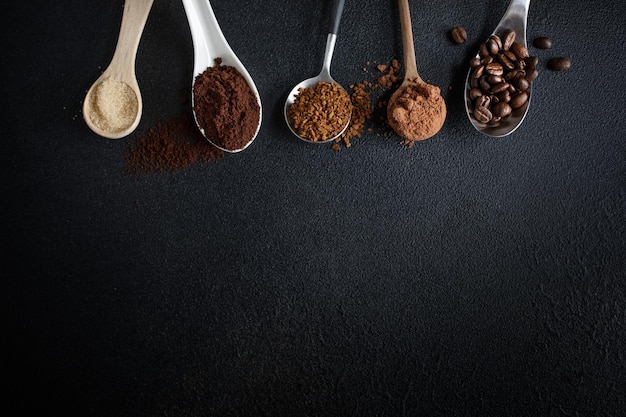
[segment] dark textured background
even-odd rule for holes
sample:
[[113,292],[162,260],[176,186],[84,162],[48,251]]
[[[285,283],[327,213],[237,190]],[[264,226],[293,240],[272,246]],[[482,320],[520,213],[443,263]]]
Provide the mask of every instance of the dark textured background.
[[[124,150],[154,123],[185,112],[191,83],[192,42],[181,2],[156,0],[137,53],[137,73],[144,97],[144,116],[137,132],[122,140],[112,142],[92,134],[82,121],[81,106],[86,90],[108,64],[117,40],[123,1],[10,1],[2,11],[2,202],[4,347],[3,370],[5,406],[18,405],[11,415],[150,416],[626,416],[626,259],[625,34],[626,8],[621,1],[534,1],[530,9],[528,38],[545,35],[555,39],[552,51],[538,51],[542,70],[550,56],[572,56],[573,68],[564,74],[544,70],[534,85],[533,102],[524,125],[510,137],[495,140],[477,134],[467,120],[460,99],[467,61],[505,12],[506,1],[411,1],[418,70],[427,81],[441,86],[450,112],[440,135],[403,150],[397,138],[368,133],[339,153],[292,138],[282,119],[282,102],[294,84],[320,71],[329,1],[212,1],[226,38],[254,78],[263,100],[263,124],[257,140],[245,152],[179,172],[138,176],[125,175]],[[396,1],[347,1],[333,64],[333,76],[345,85],[369,78],[362,67],[403,57]],[[457,23],[466,27],[471,39],[462,46],[453,45],[446,34]]]

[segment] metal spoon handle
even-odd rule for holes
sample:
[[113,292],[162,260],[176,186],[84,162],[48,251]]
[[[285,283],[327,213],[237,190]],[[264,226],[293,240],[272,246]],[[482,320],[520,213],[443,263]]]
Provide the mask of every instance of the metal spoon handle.
[[344,6],[345,0],[335,0],[332,7],[331,16],[330,22],[329,33],[337,35],[339,30],[339,26]]
[[503,17],[494,31],[495,34],[499,34],[506,29],[512,29],[516,34],[516,41],[522,43],[526,46],[526,37],[527,17],[530,5],[530,0],[512,0],[509,5]]
[[335,0],[332,7],[329,32],[327,39],[323,65],[321,70],[320,77],[327,80],[331,80],[332,78],[330,74],[330,68],[335,46],[337,35],[345,1],[346,0]]

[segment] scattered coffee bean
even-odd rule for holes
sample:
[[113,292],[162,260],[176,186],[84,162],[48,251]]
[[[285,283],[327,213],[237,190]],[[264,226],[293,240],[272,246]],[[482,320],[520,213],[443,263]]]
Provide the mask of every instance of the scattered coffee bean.
[[549,60],[547,64],[548,68],[554,71],[566,71],[570,69],[571,67],[571,59],[566,57],[556,57],[558,58],[553,58]]
[[458,44],[462,44],[463,43],[467,40],[468,36],[466,31],[463,27],[459,26],[455,26],[451,31],[450,33],[453,41]]
[[515,110],[521,108],[528,102],[531,84],[538,75],[537,64],[539,59],[535,56],[529,56],[528,49],[521,43],[515,41],[516,36],[514,31],[508,30],[499,35],[493,35],[480,45],[478,56],[471,59],[470,64],[472,71],[470,79],[471,90],[466,93],[474,106],[471,110],[473,117],[481,123],[496,126],[502,121],[511,116]]
[[552,40],[548,37],[542,36],[534,39],[533,44],[536,48],[541,49],[550,49],[552,46]]

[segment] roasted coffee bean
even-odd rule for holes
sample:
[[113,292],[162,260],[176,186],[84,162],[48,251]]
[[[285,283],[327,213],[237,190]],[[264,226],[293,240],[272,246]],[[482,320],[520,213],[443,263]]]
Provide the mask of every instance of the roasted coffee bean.
[[479,85],[481,89],[485,92],[489,92],[491,90],[491,86],[488,81],[486,76],[482,76],[479,80]]
[[500,102],[508,103],[509,102],[511,98],[511,94],[510,91],[506,90],[508,91],[504,91],[497,94],[497,96]]
[[498,47],[498,50],[501,50],[503,46],[502,41],[500,37],[496,35],[491,35],[489,38],[489,39],[494,41]]
[[514,53],[519,60],[527,58],[529,56],[527,48],[522,44],[517,42],[514,42],[509,49]]
[[502,76],[494,75],[489,75],[487,78],[488,82],[493,85],[502,82],[503,80]]
[[558,58],[553,58],[549,60],[547,64],[549,69],[553,70],[554,71],[566,71],[570,69],[571,67],[571,59],[566,57],[556,57]]
[[523,44],[515,41],[516,36],[514,31],[508,30],[500,36],[493,35],[485,42],[480,45],[479,56],[472,59],[469,65],[472,69],[470,79],[471,89],[467,93],[474,106],[472,113],[474,118],[480,122],[493,126],[511,115],[514,109],[522,107],[528,102],[530,85],[538,75],[537,67],[538,57],[529,57],[528,50]]
[[552,46],[552,40],[548,37],[542,36],[534,39],[533,44],[536,48],[541,49],[550,49]]
[[491,111],[493,116],[496,117],[504,118],[510,115],[512,111],[512,109],[510,105],[502,101],[497,103],[493,106]]
[[533,71],[527,72],[525,78],[531,83],[538,77],[538,73],[539,74],[537,69],[534,69]]
[[485,65],[485,70],[488,74],[493,75],[502,75],[504,71],[502,65],[499,63],[494,62],[489,64]]
[[491,112],[488,107],[489,106],[475,106],[474,111],[473,109],[473,114],[477,121],[481,122],[482,123],[488,123],[493,117],[492,113]]
[[509,86],[510,85],[506,82],[500,82],[492,87],[491,92],[495,94],[496,94],[503,91],[508,90]]
[[489,107],[491,104],[491,99],[490,97],[486,95],[482,95],[477,99],[475,103],[476,107]]
[[512,62],[516,62],[517,60],[517,58],[514,53],[513,53],[509,50],[501,52]]
[[487,47],[486,43],[484,43],[480,45],[479,50],[479,55],[484,58],[490,55]]
[[469,96],[472,101],[476,101],[475,100],[483,95],[482,90],[478,88],[472,88],[469,93]]
[[506,51],[510,49],[514,42],[516,37],[515,32],[511,30],[507,30],[502,36],[502,49]]
[[490,38],[487,42],[487,50],[489,51],[490,55],[495,55],[499,52],[500,48],[495,40]]
[[497,59],[503,66],[505,68],[508,70],[511,70],[515,68],[513,63],[503,54],[498,54],[497,57]]
[[450,32],[452,40],[457,44],[461,44],[467,41],[468,36],[466,31],[463,27],[459,26],[455,26],[457,27],[452,28],[451,32]]
[[534,70],[538,64],[539,60],[538,56],[530,56],[524,60],[526,67],[529,70]]
[[473,71],[472,72],[472,77],[478,79],[476,78],[480,78],[483,75],[485,67],[482,65],[475,67]]
[[511,99],[509,103],[508,104],[514,109],[516,109],[522,107],[528,100],[528,94],[525,92],[520,92],[511,97]]
[[519,79],[515,79],[514,83],[512,84],[520,91],[525,91],[529,88],[530,84],[528,80],[525,78],[521,78]]
[[522,70],[511,70],[513,71],[509,71],[503,75],[503,78],[507,81],[514,79]]

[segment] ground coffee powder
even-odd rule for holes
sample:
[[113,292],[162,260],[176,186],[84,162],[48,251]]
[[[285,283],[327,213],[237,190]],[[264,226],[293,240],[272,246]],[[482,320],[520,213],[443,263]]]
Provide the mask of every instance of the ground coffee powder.
[[254,137],[259,126],[260,118],[260,106],[256,96],[245,79],[233,66],[221,66],[221,58],[216,58],[214,67],[209,67],[195,78],[193,91],[194,99],[194,110],[199,127],[203,130],[206,137],[213,143],[224,149],[236,151],[244,148]]
[[127,149],[125,157],[127,164],[127,172],[131,174],[138,174],[152,172],[161,172],[166,171],[173,172],[181,170],[196,162],[206,162],[223,157],[224,152],[209,143],[203,135],[199,132],[192,113],[190,111],[165,122],[160,122],[135,141],[130,143]]

